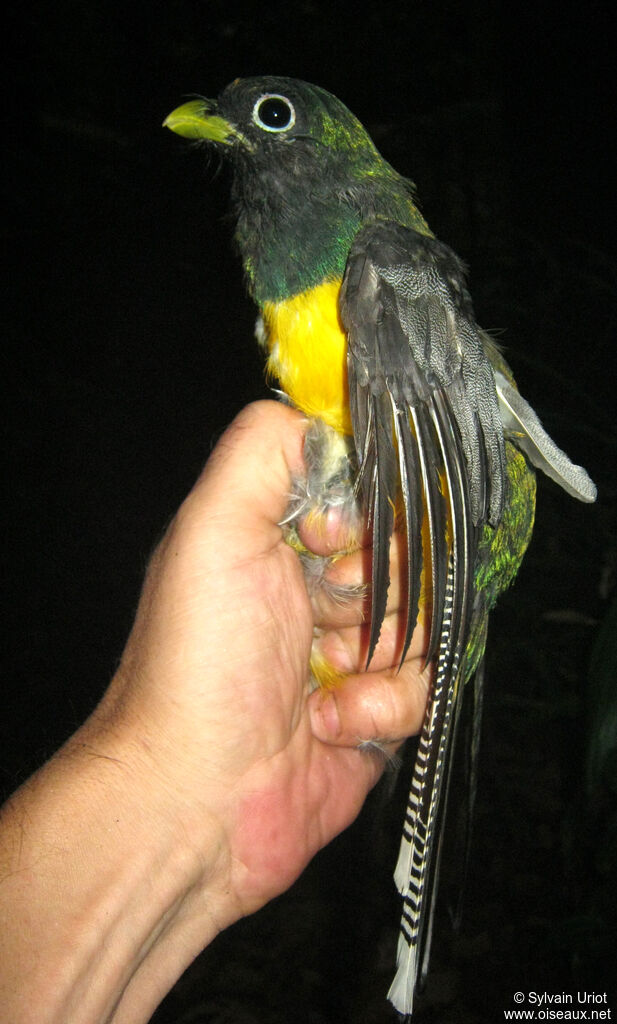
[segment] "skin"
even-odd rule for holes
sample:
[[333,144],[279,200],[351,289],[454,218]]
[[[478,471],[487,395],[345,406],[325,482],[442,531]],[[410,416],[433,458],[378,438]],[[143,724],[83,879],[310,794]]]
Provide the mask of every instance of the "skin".
[[[7,1019],[29,1024],[82,1024],[105,1021],[130,1024],[145,1022],[192,959],[223,929],[287,889],[317,851],[352,822],[383,769],[384,759],[357,749],[361,740],[378,740],[388,752],[421,727],[430,670],[423,670],[424,632],[419,627],[406,661],[398,674],[396,652],[401,628],[396,585],[371,671],[363,672],[365,633],[361,598],[341,606],[322,594],[310,601],[296,554],[283,540],[281,528],[292,473],[302,472],[303,417],[282,405],[265,401],[246,408],[226,431],[151,559],[134,625],[118,670],[98,708],[53,758],[7,801],[0,820],[0,1002]],[[324,653],[350,675],[334,693],[307,693],[308,661],[314,629]],[[366,551],[340,559],[331,570],[338,583],[363,581]],[[320,554],[341,546],[341,527],[333,519],[318,535],[307,530],[303,540]],[[397,578],[398,554],[394,543],[390,572]]]

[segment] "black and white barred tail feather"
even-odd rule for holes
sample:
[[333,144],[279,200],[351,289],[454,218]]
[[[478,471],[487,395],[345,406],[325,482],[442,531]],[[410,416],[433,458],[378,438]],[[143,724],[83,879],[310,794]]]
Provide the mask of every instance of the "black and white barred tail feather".
[[437,391],[432,404],[433,422],[446,477],[452,527],[452,538],[435,676],[429,699],[415,763],[395,880],[404,900],[397,960],[397,972],[388,997],[403,1014],[411,1014],[416,986],[423,981],[428,969],[444,822],[453,761],[452,754],[461,709],[464,680],[464,658],[472,596],[476,533],[473,526],[460,443],[447,398]]
[[[453,925],[456,931],[461,927],[464,897],[471,862],[472,840],[478,782],[479,755],[484,694],[485,662],[483,654],[474,671],[473,678],[468,687],[471,691],[472,703],[471,715],[467,723],[467,734],[464,747],[465,755],[465,786],[466,804],[464,817],[462,842],[459,844],[462,851],[462,864],[459,877],[460,883],[453,919]],[[488,621],[485,614],[485,626]]]
[[455,694],[454,689],[450,684],[450,672],[452,665],[451,636],[448,632],[452,619],[454,584],[453,564],[451,559],[444,605],[443,643],[416,756],[404,824],[400,851],[394,877],[403,899],[403,906],[397,954],[397,971],[388,995],[395,1008],[403,1014],[411,1014],[413,1007],[413,999],[422,961],[420,941],[425,917],[427,878],[430,868],[438,801],[436,796],[440,793]]

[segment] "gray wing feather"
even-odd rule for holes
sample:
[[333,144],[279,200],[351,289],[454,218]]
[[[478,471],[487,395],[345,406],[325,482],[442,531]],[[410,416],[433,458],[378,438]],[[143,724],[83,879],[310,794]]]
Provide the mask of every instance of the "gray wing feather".
[[[437,667],[423,727],[395,877],[404,900],[397,973],[389,997],[402,1012],[410,1012],[417,978],[425,973],[429,957],[440,844],[451,755],[462,698],[464,656],[473,604],[474,570],[479,530],[487,521],[497,526],[503,510],[506,480],[504,438],[492,370],[480,332],[474,320],[460,262],[444,245],[400,225],[384,222],[365,227],[354,240],[341,291],[341,316],[348,335],[348,366],[350,403],[362,490],[373,533],[372,617],[369,644],[369,661],[375,648],[385,609],[385,594],[389,581],[387,560],[398,484],[402,493],[408,556],[407,567],[408,607],[402,662],[417,620],[420,572],[424,561],[430,573],[431,630],[426,661],[437,655]],[[428,521],[428,550],[422,551],[422,525],[425,509]]]
[[[426,661],[436,656],[436,667],[417,755],[395,879],[404,901],[396,972],[389,997],[400,1012],[410,1014],[417,980],[423,978],[428,966],[444,818],[465,675],[465,654],[474,616],[474,577],[479,537],[485,525],[499,526],[506,498],[505,434],[539,467],[580,500],[593,501],[597,491],[584,470],[572,463],[547,435],[535,413],[491,360],[492,349],[475,322],[462,265],[453,252],[436,240],[393,222],[377,221],[360,230],[351,249],[341,290],[340,312],[348,337],[348,372],[351,416],[360,471],[358,483],[373,531],[372,611],[367,664],[375,649],[385,613],[389,575],[388,556],[398,489],[402,493],[407,547],[408,613],[400,663],[405,657],[417,619],[420,575],[424,563],[430,575],[431,628]],[[428,521],[427,551],[422,546],[422,524],[425,513]],[[477,747],[478,720],[471,745]]]
[[514,442],[527,456],[533,464],[556,482],[570,495],[584,502],[590,503],[596,501],[597,489],[584,468],[573,463],[568,457],[553,441],[543,427],[536,413],[520,394],[501,373],[497,371],[496,376],[497,393],[504,429],[511,435]]

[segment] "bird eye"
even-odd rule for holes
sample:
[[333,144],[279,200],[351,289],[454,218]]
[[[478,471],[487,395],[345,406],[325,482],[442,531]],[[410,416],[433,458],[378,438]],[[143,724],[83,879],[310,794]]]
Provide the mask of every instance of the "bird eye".
[[253,110],[253,120],[255,124],[269,132],[282,132],[292,127],[295,122],[295,111],[292,103],[286,97],[276,94],[267,94],[260,97],[255,104]]

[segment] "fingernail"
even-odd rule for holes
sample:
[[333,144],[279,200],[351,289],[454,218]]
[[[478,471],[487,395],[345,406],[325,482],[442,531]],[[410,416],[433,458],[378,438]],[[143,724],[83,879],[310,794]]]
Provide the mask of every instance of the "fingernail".
[[313,734],[318,738],[326,741],[341,735],[341,724],[336,700],[332,694],[327,694],[319,696],[308,704]]

